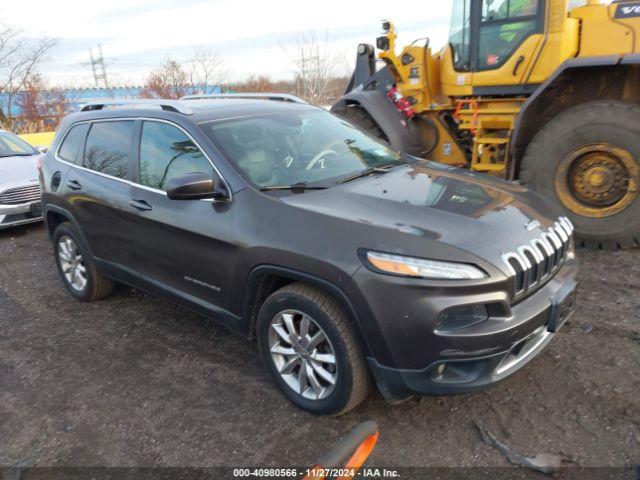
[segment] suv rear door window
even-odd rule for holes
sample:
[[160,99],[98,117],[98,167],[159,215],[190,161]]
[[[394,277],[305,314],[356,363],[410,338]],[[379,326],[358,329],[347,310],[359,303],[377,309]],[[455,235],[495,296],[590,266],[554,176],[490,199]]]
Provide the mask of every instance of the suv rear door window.
[[81,146],[83,142],[88,128],[88,123],[72,126],[63,141],[58,151],[58,156],[63,160],[73,163],[77,163],[78,155]]
[[123,121],[106,121],[96,122],[92,124],[87,138],[83,163],[84,167],[104,174],[123,179],[127,177],[127,168],[134,130],[134,121],[125,120]]
[[203,153],[183,131],[169,124],[151,121],[144,121],[142,128],[140,151],[140,160],[139,173],[140,183],[145,186],[165,191],[169,180],[192,173],[204,173],[213,177],[214,173],[212,165]]

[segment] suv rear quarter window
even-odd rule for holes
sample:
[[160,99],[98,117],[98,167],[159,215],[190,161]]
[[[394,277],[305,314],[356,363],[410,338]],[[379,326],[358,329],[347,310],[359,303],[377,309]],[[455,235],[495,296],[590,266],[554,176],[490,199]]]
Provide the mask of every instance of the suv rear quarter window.
[[204,173],[213,177],[214,173],[213,167],[209,161],[188,135],[176,127],[165,123],[152,121],[144,121],[142,128],[140,151],[140,163],[139,176],[141,185],[165,191],[168,180],[192,173]]
[[127,169],[134,131],[134,120],[119,120],[117,121],[100,121],[92,124],[87,137],[83,162],[84,167],[104,174],[123,179],[127,177]]
[[58,157],[63,160],[73,163],[78,163],[78,156],[86,134],[89,124],[83,124],[75,125],[70,128],[63,141],[58,151]]

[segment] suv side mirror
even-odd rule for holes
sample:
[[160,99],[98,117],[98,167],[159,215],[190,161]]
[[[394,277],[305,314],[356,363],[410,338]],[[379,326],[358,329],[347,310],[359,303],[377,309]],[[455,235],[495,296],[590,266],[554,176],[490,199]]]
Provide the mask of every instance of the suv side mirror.
[[172,179],[167,182],[166,189],[168,198],[175,200],[190,200],[212,198],[226,198],[226,193],[216,188],[216,183],[211,176],[203,173],[193,173]]
[[48,152],[48,147],[46,146],[39,145],[34,147],[38,152],[43,153],[43,154]]

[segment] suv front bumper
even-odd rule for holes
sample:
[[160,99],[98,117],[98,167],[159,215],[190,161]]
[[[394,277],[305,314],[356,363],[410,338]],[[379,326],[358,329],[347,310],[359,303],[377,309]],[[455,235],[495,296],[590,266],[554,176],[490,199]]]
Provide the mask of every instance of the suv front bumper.
[[[538,290],[515,305],[509,305],[507,293],[487,286],[476,291],[472,289],[415,287],[403,279],[383,276],[361,269],[354,278],[365,297],[374,300],[368,302],[378,330],[377,342],[370,344],[368,362],[379,389],[388,400],[399,401],[416,394],[432,394],[439,395],[464,393],[484,388],[496,383],[520,369],[546,347],[556,334],[556,324],[561,316],[560,326],[572,312],[576,284],[577,262],[571,258],[558,271],[554,277]],[[460,330],[443,333],[437,327],[441,313],[454,305],[485,304],[502,305],[506,314]],[[384,291],[378,281],[385,284]]]

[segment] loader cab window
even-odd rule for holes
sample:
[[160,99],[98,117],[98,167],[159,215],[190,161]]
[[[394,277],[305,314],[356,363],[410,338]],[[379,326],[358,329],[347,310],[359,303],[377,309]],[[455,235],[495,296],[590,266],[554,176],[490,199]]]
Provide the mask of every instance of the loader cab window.
[[482,0],[482,5],[479,37],[478,70],[490,70],[500,68],[530,35],[538,33],[542,30],[542,20],[543,2],[539,0]]
[[471,67],[470,63],[471,57],[471,11],[470,0],[454,0],[453,9],[451,20],[449,42],[452,49],[454,68],[458,71],[469,71]]
[[568,10],[569,12],[575,8],[582,7],[587,5],[587,0],[569,0],[568,5]]

